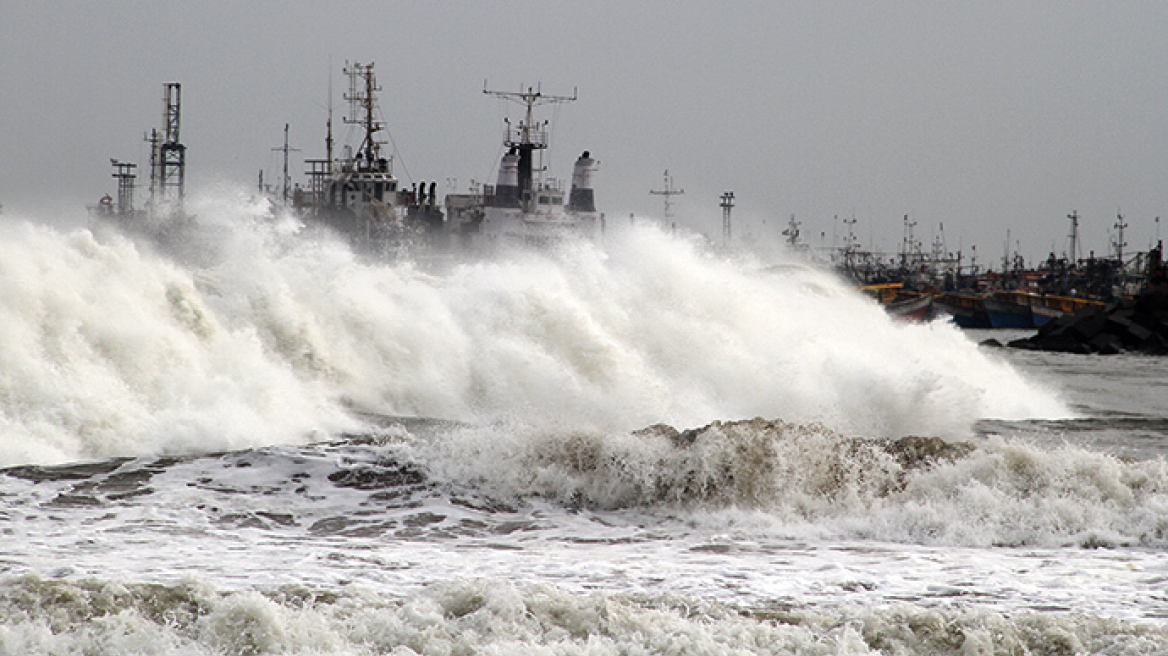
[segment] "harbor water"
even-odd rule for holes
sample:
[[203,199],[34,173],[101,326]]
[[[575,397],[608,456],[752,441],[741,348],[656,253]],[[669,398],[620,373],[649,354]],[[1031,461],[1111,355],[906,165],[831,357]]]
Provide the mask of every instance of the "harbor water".
[[1074,356],[978,346],[995,332],[966,333],[948,322],[900,323],[829,274],[787,253],[728,255],[651,228],[625,228],[603,242],[459,261],[357,258],[340,242],[314,234],[241,194],[224,192],[191,202],[197,226],[166,246],[99,229],[47,227],[47,217],[5,217],[0,241],[0,654],[1168,654],[1168,370],[1162,358]]

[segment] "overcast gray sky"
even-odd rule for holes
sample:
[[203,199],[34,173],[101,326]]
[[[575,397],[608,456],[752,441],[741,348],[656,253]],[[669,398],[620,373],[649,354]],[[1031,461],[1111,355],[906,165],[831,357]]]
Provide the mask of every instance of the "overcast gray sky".
[[547,93],[570,95],[578,87],[580,100],[544,113],[553,123],[552,174],[567,178],[574,157],[587,148],[599,159],[597,202],[610,217],[662,215],[662,199],[647,192],[661,187],[665,168],[685,194],[676,198],[675,220],[716,235],[720,232],[719,195],[734,190],[736,234],[774,240],[794,213],[810,246],[841,244],[850,217],[863,244],[894,251],[901,241],[905,213],[916,223],[916,236],[929,244],[943,225],[948,250],[977,248],[980,262],[1000,262],[1008,230],[1028,259],[1067,249],[1068,212],[1079,211],[1084,251],[1106,252],[1119,210],[1128,222],[1128,249],[1146,249],[1156,235],[1155,217],[1168,214],[1168,2],[964,2],[930,1],[766,2],[229,2],[0,0],[0,201],[6,216],[66,216],[113,189],[109,157],[149,165],[144,131],[161,125],[162,85],[173,80],[183,84],[182,139],[188,149],[188,187],[194,190],[224,181],[253,185],[261,168],[269,181],[278,178],[284,123],[290,124],[295,180],[303,182],[301,158],[323,156],[330,64],[337,120],[347,112],[341,98],[344,61],[375,62],[396,157],[395,173],[404,180],[494,181],[503,117],[519,117],[517,108],[482,94],[484,82],[506,91],[540,83]]

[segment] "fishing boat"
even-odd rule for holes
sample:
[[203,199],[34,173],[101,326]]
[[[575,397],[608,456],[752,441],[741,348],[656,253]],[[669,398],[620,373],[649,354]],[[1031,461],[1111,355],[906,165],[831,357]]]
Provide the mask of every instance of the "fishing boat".
[[1099,300],[1074,297],[1053,295],[1035,295],[1031,301],[1031,305],[1034,327],[1038,328],[1061,316],[1078,312],[1090,308],[1102,309],[1107,305]]
[[928,321],[936,317],[936,310],[934,306],[934,295],[930,293],[923,293],[906,289],[902,282],[865,285],[860,287],[860,291],[878,301],[889,315],[902,320],[918,322]]
[[936,315],[936,310],[934,306],[934,294],[922,294],[918,296],[899,299],[885,306],[888,314],[900,320],[914,322],[924,322],[932,320]]
[[350,102],[350,112],[345,122],[359,126],[362,140],[355,150],[346,145],[340,157],[334,159],[331,115],[328,123],[327,158],[308,161],[310,185],[308,190],[297,189],[293,196],[293,205],[309,223],[326,226],[346,237],[358,251],[383,253],[421,246],[432,246],[444,241],[444,215],[438,197],[437,183],[416,183],[405,189],[392,172],[393,157],[382,153],[383,142],[379,135],[385,125],[378,119],[377,84],[373,64],[354,63],[346,65],[344,71],[349,78],[349,91],[344,97]]
[[979,294],[960,292],[944,292],[934,299],[935,306],[952,317],[955,324],[961,328],[984,329],[992,327],[991,321],[984,305],[984,297]]
[[987,295],[982,299],[982,303],[988,317],[991,328],[1000,329],[1028,329],[1034,327],[1033,313],[1031,307],[1031,294],[1019,291],[1003,291]]
[[592,179],[598,162],[585,150],[575,162],[570,191],[567,195],[559,181],[544,176],[543,152],[549,147],[547,122],[537,123],[534,116],[534,108],[541,105],[576,101],[575,92],[571,97],[550,95],[530,87],[526,91],[514,92],[492,91],[484,88],[484,93],[518,103],[525,108],[525,116],[516,126],[507,121],[503,145],[507,150],[500,163],[496,186],[485,188],[483,193],[472,198],[448,196],[447,206],[456,207],[460,216],[470,216],[479,219],[467,232],[473,245],[488,249],[507,244],[541,246],[572,239],[595,239],[603,229],[603,215],[596,211]]

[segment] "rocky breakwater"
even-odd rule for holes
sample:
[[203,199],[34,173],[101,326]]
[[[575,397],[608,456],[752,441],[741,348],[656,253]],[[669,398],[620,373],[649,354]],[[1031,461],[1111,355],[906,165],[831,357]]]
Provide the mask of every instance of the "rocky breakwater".
[[1162,243],[1149,251],[1145,271],[1145,290],[1134,299],[1119,301],[1102,308],[1094,308],[1059,317],[1045,324],[1034,336],[1009,342],[1007,346],[1023,349],[1088,354],[1137,353],[1151,355],[1168,355],[1168,264],[1164,260]]
[[1168,355],[1168,288],[1158,288],[1144,293],[1132,300],[1119,301],[1103,308],[1095,308],[1056,318],[1042,327],[1034,336],[1008,342],[1009,347],[1023,349],[1088,354],[1138,353],[1152,355]]

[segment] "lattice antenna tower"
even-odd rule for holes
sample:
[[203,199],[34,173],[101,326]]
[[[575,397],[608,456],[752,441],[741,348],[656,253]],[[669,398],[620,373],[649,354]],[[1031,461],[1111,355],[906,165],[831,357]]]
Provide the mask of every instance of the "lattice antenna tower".
[[663,196],[664,210],[664,218],[667,220],[673,217],[672,210],[673,203],[671,199],[673,196],[685,194],[684,189],[677,189],[673,187],[673,179],[668,170],[665,170],[663,188],[660,190],[650,190],[649,194]]
[[185,194],[185,145],[181,144],[180,133],[181,101],[181,84],[176,82],[164,84],[164,110],[163,115],[164,131],[159,142],[154,134],[157,154],[153,167],[158,180],[151,187],[157,195],[156,200],[181,204]]
[[116,213],[120,215],[127,215],[133,211],[133,194],[136,176],[134,172],[136,164],[119,161],[111,158],[110,163],[117,171],[111,175],[118,181]]

